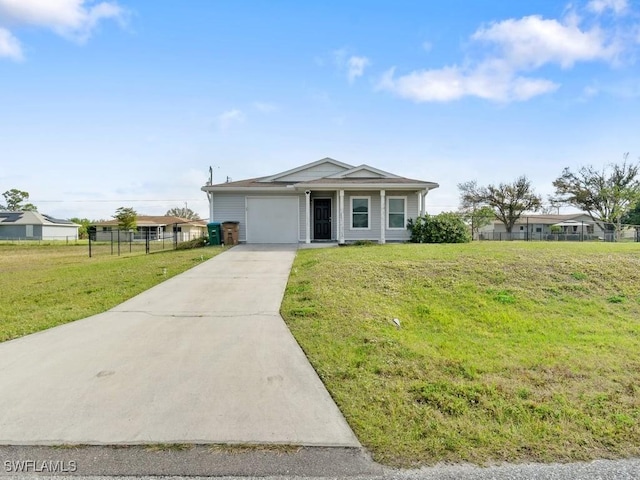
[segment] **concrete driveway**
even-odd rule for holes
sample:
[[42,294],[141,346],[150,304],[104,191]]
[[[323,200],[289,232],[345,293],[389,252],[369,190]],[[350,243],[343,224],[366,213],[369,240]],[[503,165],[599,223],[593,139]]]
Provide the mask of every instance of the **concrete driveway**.
[[105,313],[8,342],[0,344],[0,444],[29,445],[70,444],[227,443],[259,443],[359,447],[359,443],[279,315],[279,308],[297,246],[238,246],[155,287]]

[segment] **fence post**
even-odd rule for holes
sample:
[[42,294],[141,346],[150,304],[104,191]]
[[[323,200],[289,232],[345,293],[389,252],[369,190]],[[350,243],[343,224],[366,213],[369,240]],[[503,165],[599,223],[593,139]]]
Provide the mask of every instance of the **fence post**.
[[118,256],[120,256],[121,252],[121,246],[120,242],[121,234],[120,236],[121,231],[119,229],[117,232],[117,246]]
[[173,233],[174,231],[174,250],[177,250],[178,244],[178,238],[177,233],[178,235],[177,227],[178,223],[174,224]]
[[150,248],[150,231],[151,230],[147,229],[146,236],[146,246],[145,244],[146,250],[146,254],[149,254]]
[[113,234],[113,230],[110,230],[110,234],[111,242],[110,241],[111,255],[115,254],[114,253],[114,247]]

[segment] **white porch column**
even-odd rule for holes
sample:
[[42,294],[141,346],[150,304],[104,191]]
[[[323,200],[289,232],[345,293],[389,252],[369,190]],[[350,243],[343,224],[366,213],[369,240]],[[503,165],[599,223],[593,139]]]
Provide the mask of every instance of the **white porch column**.
[[380,190],[380,210],[381,214],[380,221],[380,244],[386,244],[386,234],[385,236],[386,230],[386,194],[385,190]]
[[338,212],[338,240],[339,244],[345,244],[345,228],[344,221],[345,223],[344,212],[344,190],[339,190],[339,194],[338,199],[339,197]]
[[422,206],[424,202],[423,201],[423,193],[422,191],[418,191],[417,193],[418,201],[418,215],[421,216],[422,214]]
[[305,243],[310,245],[311,241],[311,237],[310,233],[311,225],[311,217],[310,219],[311,211],[310,192],[308,189],[305,193],[306,215],[306,230]]

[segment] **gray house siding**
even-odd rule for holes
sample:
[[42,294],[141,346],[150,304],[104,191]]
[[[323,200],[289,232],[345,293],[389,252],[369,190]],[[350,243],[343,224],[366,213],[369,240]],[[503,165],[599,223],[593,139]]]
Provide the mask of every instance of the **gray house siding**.
[[215,195],[213,203],[213,217],[212,221],[216,222],[235,221],[240,222],[239,227],[239,241],[246,242],[246,195],[241,193],[240,194],[232,193],[221,193]]
[[[380,196],[378,191],[363,191],[361,192],[345,192],[344,220],[345,232],[345,241],[367,240],[376,241],[380,239]],[[355,197],[369,197],[369,224],[368,229],[356,229],[352,228],[352,199]]]
[[270,192],[257,192],[253,195],[248,195],[244,193],[216,193],[213,202],[213,222],[235,221],[239,222],[239,242],[246,242],[247,238],[246,211],[246,201],[247,197],[280,197],[289,196],[299,198],[300,210],[300,236],[299,241],[304,241],[306,233],[306,224],[304,220],[306,215],[305,204],[305,195],[294,194],[290,195],[280,192],[268,193]]
[[306,195],[302,194],[304,195],[299,195],[300,198],[299,203],[299,228],[300,234],[299,241],[304,242],[306,238],[306,230],[307,232],[306,225]]
[[71,228],[62,226],[22,225],[4,225],[0,227],[0,239],[7,240],[15,239],[17,240],[26,239],[49,240],[54,240],[77,239],[77,228]]
[[[410,233],[406,228],[406,222],[410,219],[416,219],[419,214],[419,210],[418,197],[416,192],[399,192],[388,190],[387,189],[386,194],[387,199],[390,197],[402,197],[406,199],[406,204],[405,211],[406,211],[404,228],[402,230],[392,229],[386,229],[386,241],[408,241],[410,237]],[[387,209],[387,218],[390,212]],[[387,222],[385,219],[385,227]]]
[[[345,241],[365,240],[378,241],[380,237],[381,226],[385,229],[385,235],[386,241],[407,241],[411,237],[409,232],[406,228],[400,229],[387,229],[387,222],[388,213],[387,202],[385,198],[385,205],[386,213],[384,223],[385,224],[381,225],[381,216],[380,192],[376,191],[366,191],[362,192],[345,192]],[[352,207],[351,200],[355,197],[370,197],[369,229],[367,230],[352,228]],[[401,197],[406,198],[406,208],[405,223],[410,218],[416,218],[418,215],[418,201],[416,192],[397,192],[389,190],[384,192],[386,197]]]
[[26,225],[2,225],[0,228],[0,239],[21,239],[26,238]]
[[302,182],[336,174],[347,170],[348,169],[334,164],[326,163],[294,173],[278,178],[278,181],[285,182]]
[[[368,240],[376,242],[380,239],[381,218],[380,213],[380,193],[376,191],[345,191],[344,220],[346,241]],[[280,192],[256,192],[255,196],[242,193],[216,193],[213,202],[213,222],[239,221],[239,240],[245,243],[247,239],[246,218],[246,197],[277,197],[290,196],[299,198],[299,241],[304,242],[306,238],[306,199],[304,194],[297,194],[287,195]],[[313,200],[326,198],[331,200],[331,240],[338,241],[338,228],[339,214],[338,195],[336,191],[312,191],[311,198],[311,240],[315,240],[313,236]],[[351,227],[352,217],[351,199],[355,197],[370,197],[369,229],[355,229]],[[406,198],[406,211],[405,220],[418,217],[418,199],[415,192],[404,192],[386,191],[386,197],[401,197]],[[410,235],[406,228],[399,230],[386,228],[387,221],[385,217],[384,225],[386,241],[407,241]]]

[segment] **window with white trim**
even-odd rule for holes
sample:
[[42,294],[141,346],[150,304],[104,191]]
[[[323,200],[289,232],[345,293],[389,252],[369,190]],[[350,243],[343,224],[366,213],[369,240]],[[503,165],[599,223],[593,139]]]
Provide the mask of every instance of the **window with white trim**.
[[369,229],[370,197],[351,197],[351,229]]
[[387,197],[387,229],[406,229],[406,197],[391,197]]

